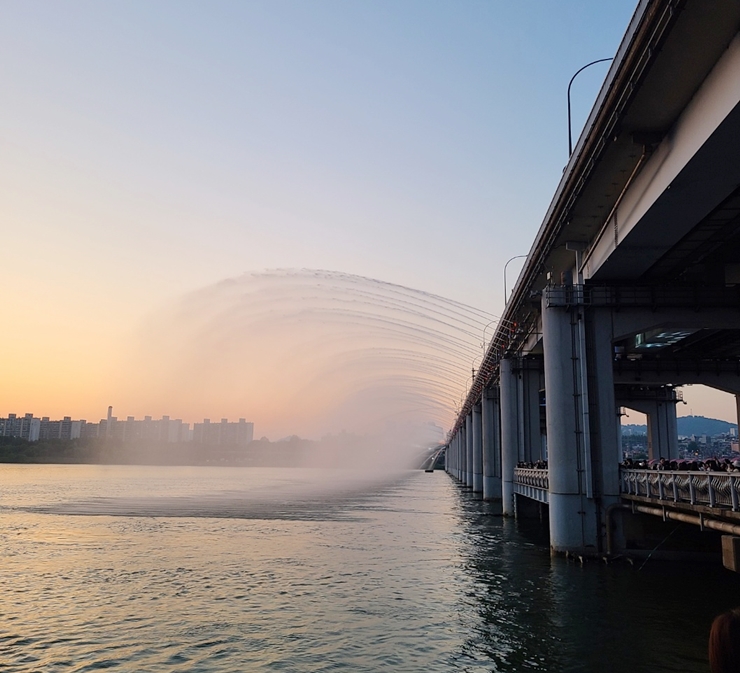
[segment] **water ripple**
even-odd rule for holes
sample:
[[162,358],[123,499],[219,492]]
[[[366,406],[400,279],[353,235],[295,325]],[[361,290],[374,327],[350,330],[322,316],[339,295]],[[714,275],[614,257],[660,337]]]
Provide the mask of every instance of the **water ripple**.
[[61,468],[56,479],[52,467],[33,466],[6,472],[0,503],[0,658],[7,671],[209,671],[423,671],[612,673],[642,670],[705,672],[706,629],[712,616],[740,598],[736,575],[654,565],[640,572],[626,566],[578,566],[550,557],[541,531],[517,525],[471,497],[443,473],[412,472],[399,479],[320,494],[301,482],[312,474],[241,470],[185,474],[148,467],[144,488],[136,470],[101,474],[83,466]]

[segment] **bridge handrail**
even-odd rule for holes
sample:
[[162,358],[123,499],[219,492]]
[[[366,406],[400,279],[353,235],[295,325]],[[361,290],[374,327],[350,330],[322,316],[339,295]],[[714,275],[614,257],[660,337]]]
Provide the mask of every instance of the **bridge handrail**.
[[547,469],[527,468],[515,468],[514,473],[514,482],[543,489],[544,490],[549,490],[549,474]]
[[624,494],[635,495],[673,502],[678,502],[722,508],[730,508],[734,511],[740,511],[740,473],[693,471],[672,471],[641,469],[630,469],[620,468],[620,492]]

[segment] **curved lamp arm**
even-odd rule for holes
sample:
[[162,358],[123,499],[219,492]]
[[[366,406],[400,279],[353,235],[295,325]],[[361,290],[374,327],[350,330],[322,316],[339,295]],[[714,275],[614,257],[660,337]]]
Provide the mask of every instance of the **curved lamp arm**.
[[511,258],[505,263],[504,268],[503,274],[504,296],[504,305],[506,306],[508,302],[507,289],[507,280],[506,271],[509,263],[514,260],[528,257],[528,255],[518,255]]
[[577,75],[587,68],[591,66],[599,63],[613,60],[613,57],[609,58],[599,59],[585,65],[575,72],[575,73],[571,78],[567,90],[567,102],[568,126],[569,157],[573,151],[572,144],[572,136],[571,113],[571,106],[570,93],[572,84]]

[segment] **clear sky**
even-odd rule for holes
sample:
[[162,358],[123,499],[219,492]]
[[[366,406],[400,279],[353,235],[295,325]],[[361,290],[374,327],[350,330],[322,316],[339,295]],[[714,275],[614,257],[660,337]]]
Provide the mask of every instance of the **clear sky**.
[[[566,88],[571,74],[588,61],[613,55],[634,10],[635,1],[371,0],[130,1],[123,2],[6,0],[0,4],[0,203],[3,294],[1,416],[9,412],[99,418],[117,395],[116,367],[142,322],[186,294],[228,278],[263,269],[316,268],[341,271],[422,289],[498,314],[502,306],[502,266],[510,257],[527,253],[567,159]],[[578,134],[607,69],[600,64],[581,74],[573,88],[574,128]],[[705,404],[698,398],[689,402],[693,413],[733,418],[729,402]],[[512,284],[519,269],[516,261],[508,268]],[[154,409],[150,412],[178,415],[178,409]]]

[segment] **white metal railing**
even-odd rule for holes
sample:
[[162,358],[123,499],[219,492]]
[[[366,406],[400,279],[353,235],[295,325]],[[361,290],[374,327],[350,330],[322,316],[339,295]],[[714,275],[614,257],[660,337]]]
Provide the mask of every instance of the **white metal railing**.
[[678,502],[722,508],[730,508],[734,511],[740,511],[740,473],[672,471],[632,469],[620,469],[620,493],[635,495],[673,502]]
[[549,478],[547,469],[525,468],[515,468],[514,473],[514,482],[517,483],[545,490],[549,490]]
[[[740,511],[740,473],[690,471],[672,471],[637,469],[620,469],[620,493],[630,495],[636,495],[671,502],[694,504]],[[515,468],[514,473],[514,483],[549,492],[549,477],[547,469],[524,468]]]

